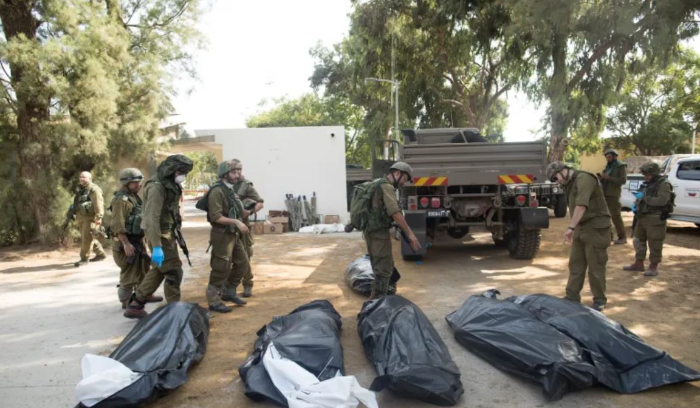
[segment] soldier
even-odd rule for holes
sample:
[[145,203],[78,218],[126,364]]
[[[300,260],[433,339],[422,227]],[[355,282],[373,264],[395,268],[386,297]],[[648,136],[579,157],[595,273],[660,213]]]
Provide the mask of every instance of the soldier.
[[[109,208],[113,215],[111,225],[111,235],[119,240],[114,243],[112,249],[114,261],[120,269],[120,275],[118,289],[118,298],[122,305],[122,309],[126,309],[127,302],[144,277],[149,268],[151,259],[146,249],[144,238],[144,232],[141,227],[142,215],[142,201],[138,194],[141,188],[141,182],[143,178],[141,171],[135,168],[126,168],[120,172],[119,178],[122,188],[115,193]],[[152,296],[146,300],[152,302],[159,302],[164,299],[159,296]]]
[[421,248],[419,241],[406,222],[396,197],[396,189],[402,186],[408,181],[412,180],[412,169],[407,163],[397,162],[392,165],[388,174],[383,178],[378,180],[378,184],[374,191],[371,201],[371,212],[369,226],[363,231],[375,279],[372,284],[370,300],[381,298],[387,294],[391,276],[394,266],[391,240],[389,231],[393,221],[408,235],[412,249],[417,250]]
[[[242,163],[236,159],[232,160],[237,172],[238,180],[233,186],[235,192],[244,203],[247,210],[249,210],[250,214],[259,212],[264,206],[264,201],[260,196],[254,187],[252,182],[244,178],[242,174]],[[253,255],[253,249],[254,241],[251,233],[246,233],[241,237],[249,260],[248,265],[244,267],[244,273],[242,276],[243,289],[242,297],[248,297],[252,296],[253,280],[252,268],[250,264],[250,260]],[[237,276],[242,274],[238,271],[241,265],[233,264],[234,272]],[[250,228],[249,216],[242,219],[249,230]],[[236,286],[232,292],[235,293],[240,281],[236,282],[231,283]]]
[[234,184],[238,181],[240,173],[236,167],[236,161],[232,160],[219,163],[218,170],[219,181],[213,184],[206,196],[207,204],[207,218],[212,227],[210,237],[210,241],[212,250],[210,263],[211,269],[209,284],[206,291],[206,295],[209,306],[209,310],[224,313],[229,313],[233,309],[222,302],[222,291],[226,296],[226,300],[242,306],[248,302],[236,295],[235,286],[231,286],[226,283],[234,281],[232,266],[239,262],[248,264],[248,258],[245,246],[241,237],[249,234],[249,230],[242,220],[245,213],[242,202],[234,191]]
[[621,193],[621,187],[625,184],[627,179],[626,172],[626,163],[617,160],[618,156],[616,151],[612,149],[608,149],[603,153],[608,163],[602,173],[597,175],[601,182],[605,198],[617,235],[617,239],[612,242],[616,245],[626,244],[627,240],[626,234],[621,215],[621,205],[620,201]]
[[[642,165],[641,170],[646,182],[645,186],[635,194],[637,200],[635,204],[637,221],[634,231],[635,263],[622,268],[627,271],[644,272],[644,276],[651,277],[658,275],[658,265],[662,259],[662,251],[666,233],[666,220],[669,213],[673,211],[672,188],[666,176],[660,176],[661,171],[659,165],[651,161]],[[650,254],[649,259],[650,263],[649,268],[645,270],[644,263],[647,251],[647,241]]]
[[564,243],[572,243],[569,262],[569,277],[566,289],[566,299],[577,302],[581,300],[580,293],[583,287],[587,268],[588,270],[589,284],[594,297],[591,308],[602,312],[607,302],[606,293],[606,278],[607,248],[610,244],[611,219],[602,189],[598,183],[596,176],[590,173],[576,170],[561,162],[553,162],[547,168],[547,178],[552,182],[556,182],[565,187],[571,220],[564,236]]
[[[81,234],[81,245],[80,260],[74,264],[77,267],[92,262],[103,261],[106,257],[105,252],[100,244],[93,235],[93,231],[101,225],[102,220],[104,213],[103,192],[96,184],[92,183],[92,177],[90,172],[85,171],[80,173],[79,180],[80,187],[78,192],[74,199],[73,208],[76,222]],[[95,251],[95,256],[88,260],[91,250]]]
[[174,234],[175,229],[181,226],[177,224],[180,219],[180,203],[182,196],[182,189],[180,185],[184,182],[186,175],[193,169],[193,162],[184,155],[177,154],[167,157],[158,167],[157,172],[145,183],[144,192],[144,209],[142,223],[146,238],[152,253],[152,261],[155,265],[147,272],[145,277],[132,296],[123,316],[129,318],[141,318],[147,315],[144,306],[165,279],[164,290],[166,299],[168,303],[180,300],[180,286],[183,275],[182,264]]

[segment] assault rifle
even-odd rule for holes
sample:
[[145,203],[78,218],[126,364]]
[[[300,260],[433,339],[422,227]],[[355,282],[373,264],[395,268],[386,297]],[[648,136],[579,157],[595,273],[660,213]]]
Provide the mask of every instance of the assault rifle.
[[182,223],[182,219],[179,213],[175,211],[171,211],[171,214],[175,223],[173,230],[174,237],[178,245],[182,250],[187,259],[189,266],[192,266],[189,256],[189,251],[185,240],[182,234],[181,229]]

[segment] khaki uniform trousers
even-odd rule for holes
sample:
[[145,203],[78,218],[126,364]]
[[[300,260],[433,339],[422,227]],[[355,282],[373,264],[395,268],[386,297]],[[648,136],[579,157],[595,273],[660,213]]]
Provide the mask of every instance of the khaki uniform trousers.
[[120,269],[119,286],[127,292],[132,292],[137,288],[144,278],[150,266],[150,257],[137,251],[134,257],[130,262],[124,251],[122,243],[115,238],[115,242],[112,248],[113,257],[115,262]]
[[227,280],[226,287],[235,290],[242,282],[244,287],[253,287],[253,277],[250,266],[250,261],[245,243],[244,238],[237,234],[233,251],[231,254],[231,272]]
[[621,215],[621,208],[620,197],[610,196],[605,196],[606,203],[609,211],[611,215],[611,219],[615,229],[618,238],[626,238],[626,233],[623,221]]
[[392,244],[389,230],[380,230],[371,232],[365,232],[364,236],[366,243],[368,252],[370,256],[371,265],[375,276],[375,280],[372,284],[372,292],[380,296],[386,295],[388,291],[391,277],[393,271],[394,265],[392,250]]
[[607,249],[610,245],[610,227],[594,228],[580,224],[574,233],[569,262],[569,276],[566,288],[566,297],[571,300],[580,302],[581,298],[580,293],[583,287],[587,269],[590,288],[595,302],[603,305],[607,303],[606,293],[606,266],[608,258]]
[[648,259],[652,263],[660,263],[662,259],[662,254],[663,246],[666,234],[666,220],[661,220],[660,214],[643,214],[638,216],[634,233],[635,261],[644,261],[646,257],[648,244],[650,254]]
[[81,243],[80,260],[88,260],[91,250],[97,255],[105,255],[105,252],[100,243],[92,234],[95,227],[93,223],[95,217],[91,216],[84,218],[80,216],[76,216],[76,223],[81,235]]
[[[183,277],[182,263],[176,241],[171,231],[161,231],[161,242],[164,258],[162,265],[158,267],[153,264],[136,291],[137,298],[141,303],[154,294],[160,285],[164,280],[164,294],[168,303],[180,301],[181,293],[180,288]],[[151,245],[151,254],[153,249]]]

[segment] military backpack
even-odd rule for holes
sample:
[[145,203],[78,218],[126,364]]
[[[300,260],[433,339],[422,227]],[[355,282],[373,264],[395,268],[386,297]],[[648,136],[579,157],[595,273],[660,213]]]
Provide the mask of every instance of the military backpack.
[[351,224],[357,229],[361,231],[371,232],[383,229],[387,229],[391,227],[391,219],[382,208],[374,208],[372,205],[372,200],[381,184],[387,183],[386,179],[381,178],[374,180],[365,182],[354,187],[353,194],[350,206]]

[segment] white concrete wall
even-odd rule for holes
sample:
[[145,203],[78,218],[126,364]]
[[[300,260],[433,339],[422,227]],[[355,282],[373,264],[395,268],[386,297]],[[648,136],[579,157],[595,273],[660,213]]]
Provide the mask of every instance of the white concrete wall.
[[261,213],[267,215],[267,210],[287,210],[284,203],[285,194],[306,195],[309,201],[314,191],[317,197],[318,213],[326,215],[339,215],[343,223],[347,222],[345,153],[345,135],[343,126],[316,127],[264,128],[242,129],[218,129],[196,130],[197,135],[215,135],[216,143],[222,145],[223,159],[227,160],[235,158],[243,162],[243,173],[253,184],[265,200],[265,207]]

